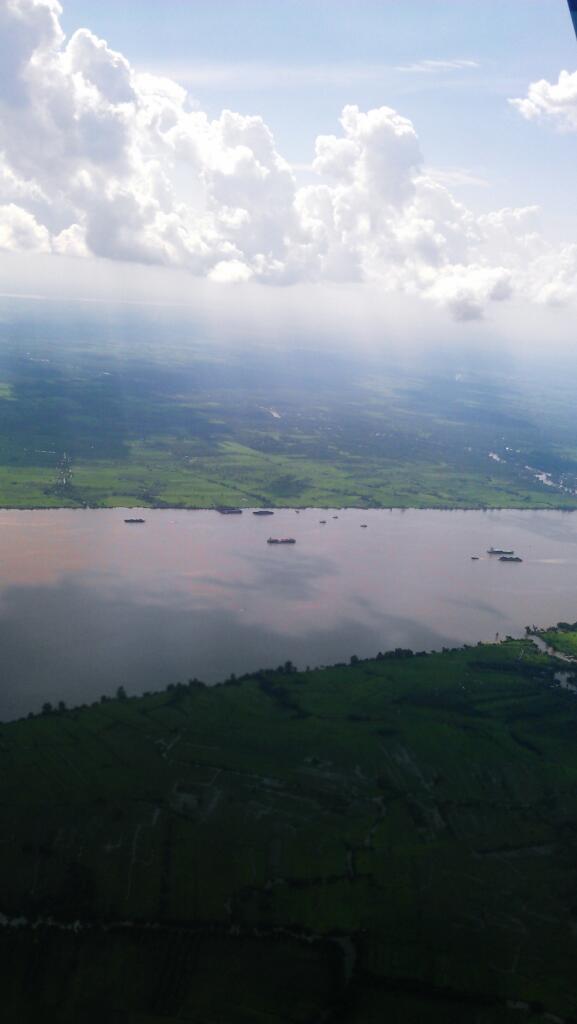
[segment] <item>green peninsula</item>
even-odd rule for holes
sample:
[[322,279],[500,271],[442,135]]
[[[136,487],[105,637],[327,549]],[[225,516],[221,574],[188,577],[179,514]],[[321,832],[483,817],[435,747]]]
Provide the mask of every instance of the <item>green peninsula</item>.
[[209,689],[195,681],[135,699],[124,696],[73,710],[55,710],[0,726],[0,932],[3,1020],[25,1024],[32,1021],[228,1024],[457,1022],[574,1021],[577,1016],[575,961],[577,950],[577,701],[557,672],[573,668],[537,651],[530,639],[427,655],[402,652],[301,674],[289,665]]

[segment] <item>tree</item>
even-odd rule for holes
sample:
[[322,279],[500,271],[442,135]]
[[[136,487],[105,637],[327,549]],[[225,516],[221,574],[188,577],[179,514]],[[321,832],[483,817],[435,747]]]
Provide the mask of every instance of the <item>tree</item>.
[[49,702],[45,702],[42,706],[42,713],[46,715],[51,713],[53,711],[53,707],[51,703]]

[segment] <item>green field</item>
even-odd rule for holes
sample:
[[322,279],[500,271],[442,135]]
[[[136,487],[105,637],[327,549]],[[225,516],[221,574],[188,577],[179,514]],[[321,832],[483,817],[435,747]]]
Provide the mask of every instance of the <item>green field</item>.
[[563,654],[573,658],[577,658],[577,624],[561,623],[557,627],[547,630],[539,631],[538,635],[551,647]]
[[[186,324],[135,317],[108,321],[103,314],[73,318],[68,308],[57,315],[43,306],[33,312],[0,305],[0,507],[103,506],[213,507],[219,505],[296,507],[577,508],[577,421],[572,384],[575,375],[558,366],[520,377],[508,367],[475,363],[465,374],[439,356],[434,365],[404,365],[384,354],[351,353],[297,347],[293,350],[250,343],[231,345],[199,339]],[[551,487],[536,478],[536,472],[551,473]]]
[[202,1024],[435,1022],[570,1021],[576,1018],[577,703],[554,682],[557,663],[525,640],[423,656],[402,653],[301,674],[288,666],[210,689],[194,683],[139,698],[109,700],[89,707],[47,713],[0,726],[0,844],[3,1019],[8,1021],[115,1022],[189,1021]]

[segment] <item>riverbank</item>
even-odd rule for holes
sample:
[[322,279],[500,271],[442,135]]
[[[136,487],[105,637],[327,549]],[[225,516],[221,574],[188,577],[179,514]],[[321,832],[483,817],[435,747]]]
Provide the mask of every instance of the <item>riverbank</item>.
[[71,458],[64,476],[57,454],[45,456],[46,462],[35,465],[28,455],[22,464],[0,465],[0,507],[14,508],[101,507],[134,507],[208,509],[221,506],[289,508],[294,507],[486,509],[577,509],[577,496],[545,485],[525,468],[471,456],[470,460],[458,464],[430,461],[405,461],[389,458],[332,456],[290,455],[258,450],[230,441],[215,446],[213,452],[200,455],[196,444],[182,441],[178,446],[168,443],[160,447],[131,443],[122,456],[111,460]]

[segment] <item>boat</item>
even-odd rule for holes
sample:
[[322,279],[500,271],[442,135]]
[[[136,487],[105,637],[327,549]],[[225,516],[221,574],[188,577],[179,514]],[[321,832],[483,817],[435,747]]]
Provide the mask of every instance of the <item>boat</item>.
[[473,561],[479,560],[479,556],[471,556],[471,560],[475,560]]
[[487,553],[491,555],[506,556],[514,556],[514,550],[499,549],[492,547],[487,549]]
[[326,525],[327,520],[321,520],[318,522],[322,525]]
[[258,516],[271,516],[275,514],[272,510],[262,509],[260,510],[253,510],[253,515]]
[[367,528],[367,524],[361,524],[361,527],[359,528]]
[[295,544],[296,540],[293,538],[275,538],[269,537],[267,541],[268,545],[289,544]]
[[145,523],[145,519],[143,518],[126,518],[125,517],[124,522],[128,524],[141,524]]
[[232,507],[218,507],[217,510],[221,515],[238,515],[242,514],[243,509]]
[[502,555],[498,558],[500,562],[511,562],[520,563],[524,560],[521,557],[512,555]]

